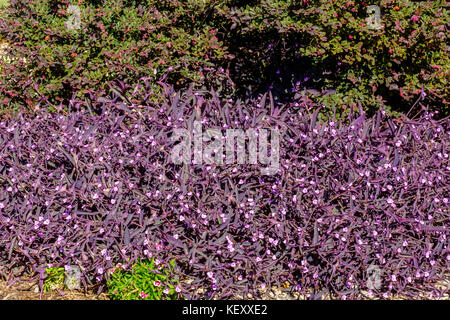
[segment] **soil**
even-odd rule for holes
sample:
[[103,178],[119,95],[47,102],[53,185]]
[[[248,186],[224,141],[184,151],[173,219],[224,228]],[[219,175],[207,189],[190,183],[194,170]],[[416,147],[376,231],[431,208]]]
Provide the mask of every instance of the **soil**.
[[36,283],[25,280],[9,285],[7,281],[3,280],[0,280],[0,300],[109,300],[108,295],[104,293],[97,295],[91,292],[86,293],[79,291],[53,291],[46,293],[40,294],[38,286]]
[[[0,300],[109,300],[108,294],[102,293],[99,295],[89,290],[86,292],[71,290],[73,291],[67,291],[57,290],[40,294],[38,285],[35,280],[24,278],[12,284],[8,282],[0,277]],[[273,287],[270,289],[261,290],[262,298],[265,300],[308,300],[310,296],[300,295],[297,293],[290,293],[288,289]],[[443,289],[446,294],[439,300],[450,300],[450,278],[449,278],[439,283],[436,283],[435,286]],[[426,300],[431,299],[436,299],[425,292],[420,292],[417,298]],[[407,300],[407,297],[397,296],[392,296],[387,299],[390,300]],[[363,292],[362,292],[365,297],[364,299],[372,299]],[[245,298],[251,300],[254,298],[250,295]],[[243,296],[237,296],[236,299],[243,299]],[[322,299],[330,299],[330,297],[323,296]]]

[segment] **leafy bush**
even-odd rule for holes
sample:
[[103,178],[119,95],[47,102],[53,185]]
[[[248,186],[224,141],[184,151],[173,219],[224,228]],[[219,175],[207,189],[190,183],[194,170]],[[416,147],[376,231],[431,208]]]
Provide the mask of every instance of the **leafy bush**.
[[[120,265],[111,273],[111,278],[108,282],[108,286],[109,296],[115,300],[138,300],[142,299],[149,300],[159,300],[164,299],[169,300],[178,299],[180,295],[177,292],[179,289],[176,282],[171,283],[170,278],[172,270],[162,268],[157,260],[153,258],[150,260],[139,261],[129,268],[131,270],[126,270]],[[174,262],[172,260],[171,265],[173,270]]]
[[[373,264],[381,269],[382,286],[372,292],[376,296],[398,293],[411,297],[417,296],[417,288],[429,289],[437,295],[443,292],[432,288],[432,283],[445,278],[449,268],[448,227],[449,119],[435,121],[427,111],[419,117],[394,121],[384,116],[382,110],[369,119],[362,113],[351,113],[347,120],[317,123],[318,109],[304,97],[288,105],[276,105],[270,93],[245,104],[221,100],[214,92],[195,91],[177,92],[163,83],[159,103],[144,103],[153,93],[147,78],[138,87],[120,90],[111,97],[92,98],[93,104],[73,99],[68,106],[58,106],[60,112],[67,108],[68,114],[46,113],[45,102],[35,108],[40,113],[35,117],[23,112],[0,123],[0,260],[6,267],[27,264],[40,273],[49,262],[56,267],[73,264],[79,266],[83,274],[83,285],[102,283],[118,262],[155,258],[167,269],[175,259],[173,281],[179,281],[182,294],[187,298],[209,297],[228,298],[250,293],[258,297],[260,287],[289,282],[292,290],[308,294],[312,288],[316,298],[325,292],[348,298],[360,297],[366,288],[367,270]],[[256,164],[205,165],[172,163],[170,153],[176,143],[172,138],[175,128],[191,128],[195,118],[210,128],[271,128],[280,130],[280,167],[276,175],[263,175]]]
[[[382,99],[391,107],[405,111],[420,92],[423,86],[434,106],[448,115],[449,109],[448,84],[450,61],[447,40],[449,13],[446,1],[411,1],[401,0],[391,1],[315,0],[305,1],[265,0],[246,2],[230,0],[221,2],[217,6],[217,12],[227,18],[229,34],[222,38],[230,53],[236,56],[234,63],[237,70],[232,72],[234,81],[243,89],[249,85],[264,90],[270,85],[287,95],[300,84],[312,88],[323,90],[334,89],[336,94],[315,96],[315,100],[330,106],[356,106],[359,99],[367,109],[379,106]],[[368,19],[373,15],[368,12],[369,4],[380,6],[382,29],[371,28],[372,24]]]
[[[27,58],[25,63],[21,58],[7,65],[1,79],[0,100],[11,109],[24,103],[32,107],[38,97],[45,96],[54,102],[58,99],[70,100],[73,91],[79,91],[81,95],[94,89],[107,89],[109,81],[119,79],[131,84],[141,76],[154,77],[153,82],[171,69],[165,81],[180,88],[195,80],[199,88],[203,85],[223,91],[222,95],[254,96],[271,88],[275,99],[299,98],[305,88],[312,99],[325,105],[330,112],[332,106],[343,107],[345,113],[360,100],[367,111],[375,112],[383,99],[390,108],[405,111],[423,87],[433,108],[440,110],[444,117],[448,114],[448,94],[449,60],[446,36],[449,15],[444,0],[415,2],[403,0],[374,2],[380,7],[382,29],[370,29],[368,23],[368,3],[345,0],[316,0],[308,1],[262,0],[246,2],[232,0],[184,1],[102,1],[34,0],[20,1],[14,0],[6,18],[1,20],[0,32],[13,44],[12,56]],[[80,6],[82,29],[70,31],[65,25],[71,17],[67,10],[69,2]],[[328,93],[318,95],[316,91]]]
[[[109,81],[120,79],[124,80],[137,79],[143,76],[159,78],[162,74],[170,71],[169,81],[180,86],[187,82],[196,82],[200,85],[206,77],[212,74],[215,79],[226,78],[225,73],[209,72],[215,59],[222,58],[224,51],[221,42],[217,39],[214,28],[208,23],[208,2],[188,1],[157,1],[153,0],[139,1],[112,0],[104,1],[32,0],[22,1],[12,0],[6,17],[2,19],[0,32],[13,44],[11,55],[18,57],[25,57],[26,63],[19,59],[14,63],[6,65],[1,77],[0,100],[11,108],[25,103],[31,106],[43,95],[53,102],[63,101],[68,102],[75,90],[82,97],[93,89],[97,90],[106,89]],[[80,14],[80,29],[70,29],[68,23],[75,24],[77,14],[75,10],[69,12],[69,4],[78,6]]]

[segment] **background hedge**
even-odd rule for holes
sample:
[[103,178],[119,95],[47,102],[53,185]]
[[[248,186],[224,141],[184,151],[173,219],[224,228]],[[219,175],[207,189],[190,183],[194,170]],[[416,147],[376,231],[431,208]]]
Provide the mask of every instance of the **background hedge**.
[[[423,87],[432,106],[444,115],[448,115],[448,94],[449,60],[447,39],[449,14],[445,1],[374,1],[380,7],[382,30],[369,29],[366,19],[371,15],[367,12],[368,3],[342,0],[326,1],[237,1],[233,0],[179,1],[100,1],[12,0],[8,15],[0,20],[0,33],[14,44],[12,55],[26,58],[26,64],[20,59],[6,66],[1,78],[1,98],[10,109],[22,103],[34,104],[38,95],[32,84],[37,83],[39,92],[54,101],[58,99],[69,100],[74,90],[82,95],[92,90],[103,90],[111,80],[122,80],[131,84],[142,76],[158,78],[170,70],[167,81],[181,89],[193,81],[199,86],[213,87],[223,96],[252,97],[271,89],[275,99],[288,100],[306,89],[313,100],[323,103],[329,110],[333,105],[346,111],[360,101],[367,110],[377,110],[383,100],[388,108],[406,112]],[[68,19],[67,8],[69,3],[80,5],[82,30],[70,31],[63,25]]]

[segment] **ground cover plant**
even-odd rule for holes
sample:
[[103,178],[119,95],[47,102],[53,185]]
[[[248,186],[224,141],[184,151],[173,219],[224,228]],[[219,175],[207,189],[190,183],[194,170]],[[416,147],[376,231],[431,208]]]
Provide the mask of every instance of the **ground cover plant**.
[[43,290],[45,293],[51,291],[51,290],[62,289],[64,285],[64,277],[65,279],[64,271],[64,267],[57,268],[51,267],[45,269],[45,271],[46,277],[44,282],[43,283]]
[[[317,299],[328,293],[340,298],[360,298],[365,295],[387,298],[392,294],[401,294],[409,298],[419,297],[418,290],[428,290],[437,298],[444,290],[433,287],[433,282],[448,278],[450,255],[448,247],[449,118],[438,120],[418,101],[415,106],[423,109],[418,115],[392,120],[382,110],[368,118],[361,107],[345,119],[316,121],[320,107],[303,96],[287,104],[276,103],[270,93],[245,102],[222,99],[213,91],[190,90],[178,92],[162,81],[156,90],[145,77],[138,86],[117,88],[110,96],[91,97],[90,102],[73,98],[68,105],[52,105],[53,112],[48,112],[45,99],[35,108],[37,115],[25,112],[0,120],[0,263],[8,268],[20,265],[38,273],[43,282],[48,264],[55,268],[76,264],[82,270],[82,285],[97,285],[103,291],[117,264],[125,261],[131,265],[140,259],[152,259],[155,265],[170,269],[173,260],[173,280],[179,282],[179,292],[186,298],[230,298],[251,293],[258,298],[261,288],[288,282],[289,288]],[[263,175],[259,164],[173,164],[170,154],[177,142],[173,138],[174,130],[181,128],[192,130],[194,120],[201,121],[205,128],[226,129],[272,128],[280,131],[280,167],[275,175]],[[380,286],[368,287],[368,269],[378,268],[381,273]],[[158,104],[148,98],[159,94]]]
[[156,259],[153,258],[150,260],[139,261],[128,268],[129,270],[124,269],[122,264],[118,265],[111,275],[111,278],[108,282],[108,289],[111,299],[118,300],[136,300],[140,299],[147,300],[159,300],[163,299],[167,300],[180,299],[181,295],[177,292],[181,290],[176,282],[171,282],[171,272],[173,272],[174,260],[171,263],[171,269],[165,269],[161,267]]

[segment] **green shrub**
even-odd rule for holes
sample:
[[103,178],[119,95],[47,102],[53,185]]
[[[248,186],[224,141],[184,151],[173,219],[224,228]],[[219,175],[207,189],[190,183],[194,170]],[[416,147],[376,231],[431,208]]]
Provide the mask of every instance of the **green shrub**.
[[[169,80],[173,83],[179,85],[190,82],[202,83],[214,59],[220,59],[224,52],[221,42],[217,39],[214,28],[208,23],[208,1],[169,1],[149,0],[143,1],[109,0],[104,1],[32,0],[21,1],[13,0],[6,17],[2,22],[1,32],[14,46],[14,56],[26,57],[26,63],[20,60],[6,66],[0,79],[2,86],[0,99],[6,99],[9,104],[17,100],[24,101],[31,105],[39,96],[35,91],[55,102],[62,99],[70,99],[75,90],[81,95],[90,91],[105,89],[110,81],[136,79],[143,77],[149,77],[155,80],[170,70]],[[80,28],[69,28],[70,24],[76,26],[76,11],[68,12],[69,4],[78,6],[80,14]],[[33,84],[38,82],[37,89]]]
[[[449,20],[449,13],[444,0],[430,1],[385,0],[368,3],[349,0],[255,0],[249,1],[227,0],[147,0],[143,1],[109,0],[104,1],[86,0],[75,1],[61,0],[12,0],[7,16],[0,24],[0,32],[13,46],[14,63],[5,65],[0,81],[0,101],[9,106],[27,104],[31,106],[43,95],[53,102],[70,99],[75,91],[82,95],[94,90],[106,90],[111,80],[122,80],[130,84],[142,77],[150,77],[150,86],[168,72],[165,82],[181,87],[191,83],[233,93],[254,95],[257,90],[265,92],[269,87],[294,97],[303,88],[318,89],[319,94],[309,93],[311,98],[327,106],[337,106],[339,110],[346,111],[360,101],[364,107],[376,109],[382,102],[400,111],[406,111],[424,87],[429,103],[447,114],[449,102],[447,81],[450,67],[446,31]],[[69,3],[80,7],[81,29],[69,31],[67,23],[74,15],[67,12]],[[382,29],[370,28],[368,19],[371,15],[368,11],[369,4],[379,5]],[[292,88],[299,82],[300,88]]]
[[110,276],[110,279],[107,283],[109,295],[112,300],[136,300],[140,299],[151,300],[159,300],[163,299],[168,300],[180,299],[182,297],[177,288],[178,281],[173,279],[173,274],[174,262],[172,259],[170,267],[157,266],[155,258],[149,260],[144,260],[136,262],[129,270],[126,270],[119,265]]
[[[238,56],[243,56],[241,64],[250,64],[247,69],[253,72],[249,82],[257,78],[259,83],[264,83],[264,78],[268,79],[270,71],[281,70],[279,77],[283,79],[290,73],[286,66],[296,64],[301,68],[296,59],[309,61],[314,80],[309,82],[322,90],[335,89],[336,93],[325,96],[321,95],[318,100],[329,105],[346,106],[357,105],[357,99],[364,105],[379,105],[382,99],[392,106],[408,108],[423,86],[429,100],[443,108],[448,114],[448,84],[450,63],[446,41],[449,18],[448,8],[444,0],[415,2],[402,0],[377,1],[327,0],[292,1],[288,0],[267,0],[246,2],[225,0],[216,10],[228,19],[235,35],[226,37],[224,42],[230,50]],[[372,14],[368,12],[368,7],[373,4],[380,7],[382,29],[370,28],[368,19]],[[255,44],[250,48],[250,41]]]

